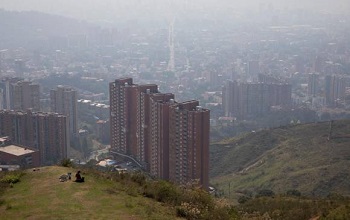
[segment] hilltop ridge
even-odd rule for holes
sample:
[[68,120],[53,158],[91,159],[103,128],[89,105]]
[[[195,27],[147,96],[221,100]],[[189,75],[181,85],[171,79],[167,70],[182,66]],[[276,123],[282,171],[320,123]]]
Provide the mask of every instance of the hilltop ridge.
[[63,182],[58,181],[60,176],[69,172],[75,173],[76,169],[64,167],[50,166],[52,167],[43,167],[36,171],[27,170],[19,183],[14,184],[14,186],[5,191],[3,196],[0,195],[0,213],[1,211],[0,219],[104,219],[108,218],[117,219],[176,219],[175,211],[172,209],[150,199],[135,195],[131,195],[119,184],[103,178],[97,178],[92,174],[85,173],[86,183],[76,183],[72,180]]

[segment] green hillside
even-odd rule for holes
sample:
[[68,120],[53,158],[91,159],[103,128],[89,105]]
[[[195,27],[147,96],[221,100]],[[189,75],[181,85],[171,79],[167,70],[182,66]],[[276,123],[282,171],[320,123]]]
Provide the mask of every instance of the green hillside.
[[53,167],[43,167],[38,171],[29,170],[21,177],[20,182],[14,184],[12,188],[7,188],[0,196],[0,219],[101,219],[176,219],[175,209],[151,199],[126,191],[124,186],[104,178],[99,178],[94,175],[88,173],[84,174],[87,181],[84,183],[76,183],[72,181],[60,182],[58,177],[69,172],[75,173],[76,169],[64,167]]
[[[337,193],[343,195],[350,195],[350,121],[334,121],[330,130],[330,122],[291,126],[254,132],[238,137],[216,143],[211,146],[211,183],[216,186],[226,195],[236,198],[243,194],[254,194],[261,190],[271,190],[277,193],[282,194],[289,190],[299,190],[303,195],[316,196],[326,196],[332,193]],[[328,140],[331,129],[332,131],[330,140]]]
[[[141,172],[125,173],[120,173],[113,171],[100,171],[88,166],[79,167],[86,181],[80,184],[70,180],[60,182],[59,177],[70,172],[74,174],[79,168],[74,168],[52,166],[50,167],[43,167],[38,170],[32,170],[9,172],[0,172],[0,220],[5,219],[162,219],[200,219],[204,220],[221,219],[239,219],[239,213],[230,203],[222,199],[217,199],[195,185],[189,184],[180,186],[163,180],[149,178]],[[68,160],[63,160],[61,165],[70,166],[75,166]]]

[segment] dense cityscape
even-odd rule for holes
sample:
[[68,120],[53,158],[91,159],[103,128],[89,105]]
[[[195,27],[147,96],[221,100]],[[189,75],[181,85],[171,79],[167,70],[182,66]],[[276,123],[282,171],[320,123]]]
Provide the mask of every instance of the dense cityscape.
[[220,219],[244,220],[253,219],[319,220],[350,219],[350,50],[350,0],[155,0],[59,0],[0,0],[0,219],[201,219],[205,220]]

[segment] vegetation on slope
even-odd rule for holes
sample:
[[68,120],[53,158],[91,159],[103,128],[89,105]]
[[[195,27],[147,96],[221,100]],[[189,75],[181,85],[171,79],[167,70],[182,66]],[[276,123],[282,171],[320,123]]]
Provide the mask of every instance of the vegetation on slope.
[[329,140],[330,128],[330,123],[321,123],[282,127],[270,130],[265,130],[254,133],[253,132],[240,137],[221,141],[211,146],[211,173],[212,183],[224,194],[233,198],[237,198],[242,195],[246,195],[250,196],[255,194],[260,190],[268,189],[280,194],[286,193],[289,190],[297,190],[304,195],[317,196],[326,196],[332,193],[338,193],[344,195],[350,195],[350,137],[350,121],[335,121],[332,126],[332,133]]
[[350,219],[350,199],[337,195],[332,195],[326,198],[312,199],[303,197],[280,195],[271,197],[266,196],[250,199],[238,206],[242,219],[272,219],[295,220],[309,220],[313,219],[326,220],[333,220],[337,219],[342,220]]

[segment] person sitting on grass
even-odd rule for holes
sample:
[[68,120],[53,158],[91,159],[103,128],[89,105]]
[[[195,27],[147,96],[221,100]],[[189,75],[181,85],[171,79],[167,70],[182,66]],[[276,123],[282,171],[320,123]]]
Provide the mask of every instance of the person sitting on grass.
[[75,182],[84,182],[84,177],[81,177],[80,172],[81,171],[78,171],[75,176],[76,178]]

